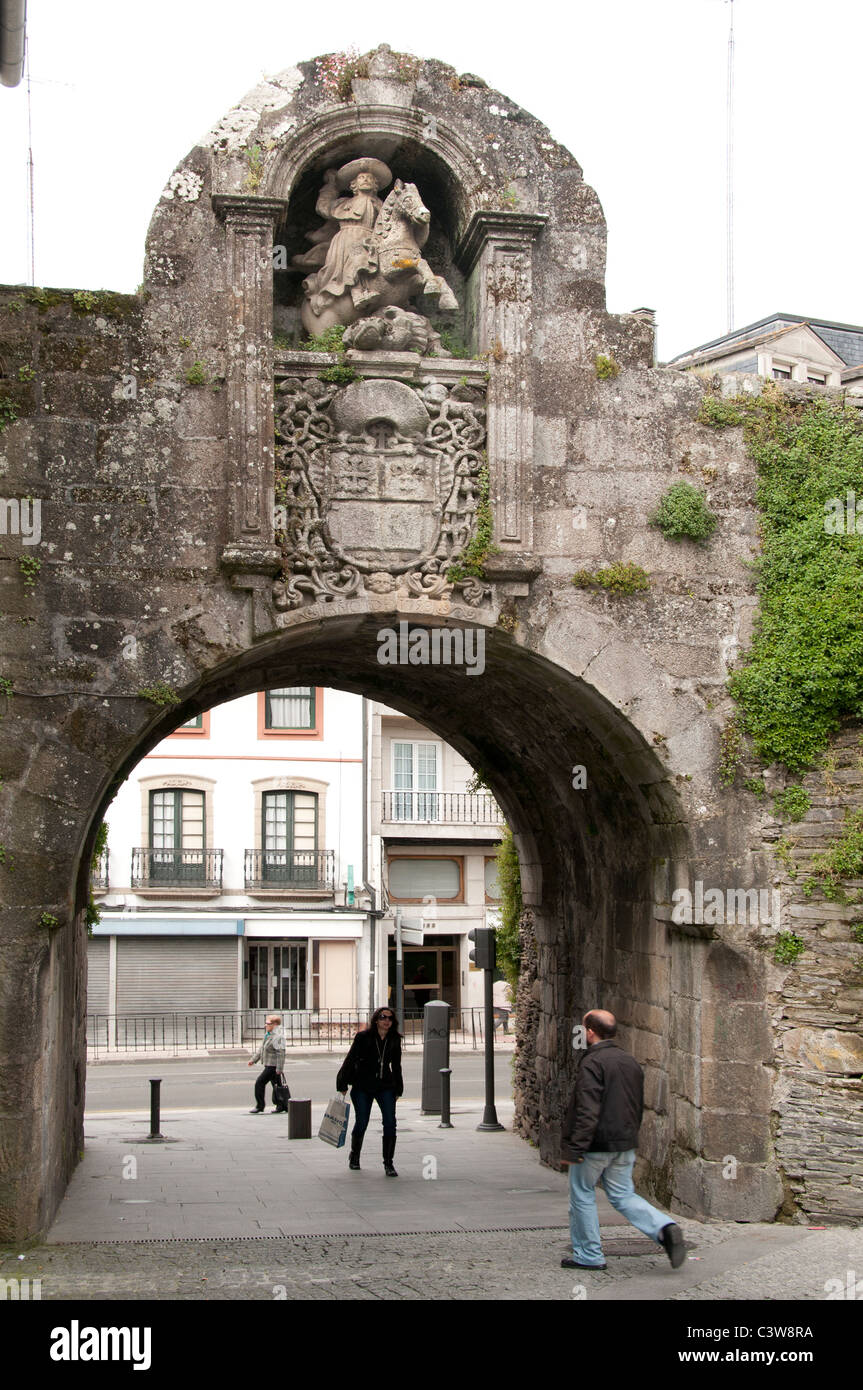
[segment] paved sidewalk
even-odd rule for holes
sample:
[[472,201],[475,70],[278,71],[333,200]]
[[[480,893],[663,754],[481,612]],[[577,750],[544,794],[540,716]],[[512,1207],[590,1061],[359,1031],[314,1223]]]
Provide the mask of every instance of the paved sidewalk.
[[[258,1116],[235,1110],[162,1111],[161,1132],[177,1142],[157,1144],[140,1143],[149,1131],[149,1113],[86,1117],[85,1157],[75,1173],[48,1242],[129,1240],[142,1236],[152,1239],[385,1233],[566,1225],[568,1201],[567,1177],[539,1165],[535,1150],[511,1133],[477,1133],[483,1107],[455,1107],[452,1130],[440,1129],[438,1116],[422,1116],[416,1103],[400,1103],[398,1108],[397,1181],[384,1179],[381,1157],[381,1125],[376,1108],[365,1139],[361,1174],[348,1172],[346,1149],[336,1150],[317,1139],[288,1140],[288,1116],[268,1113]],[[500,1121],[511,1129],[512,1102],[497,1106]],[[321,1102],[312,1106],[314,1135],[326,1106]],[[606,1205],[605,1218],[611,1223],[621,1219]]]
[[[316,1140],[288,1141],[286,1117],[224,1110],[162,1112],[162,1131],[177,1142],[160,1145],[142,1143],[150,1125],[144,1112],[86,1117],[86,1151],[46,1243],[30,1250],[0,1252],[0,1278],[42,1279],[42,1300],[381,1300],[667,1301],[796,1300],[859,1299],[863,1291],[863,1229],[697,1222],[677,1217],[689,1245],[687,1262],[675,1272],[657,1246],[622,1221],[599,1193],[606,1272],[562,1270],[559,1259],[568,1252],[566,1175],[540,1166],[536,1151],[511,1133],[478,1133],[482,1106],[457,1106],[450,1132],[439,1129],[437,1117],[421,1117],[416,1103],[399,1106],[398,1179],[386,1179],[381,1167],[380,1124],[373,1120],[366,1138],[361,1173],[347,1171],[347,1155]],[[499,1118],[510,1127],[513,1106],[500,1104]],[[381,1267],[388,1269],[386,1292],[381,1291]],[[315,1129],[324,1106],[312,1109]]]

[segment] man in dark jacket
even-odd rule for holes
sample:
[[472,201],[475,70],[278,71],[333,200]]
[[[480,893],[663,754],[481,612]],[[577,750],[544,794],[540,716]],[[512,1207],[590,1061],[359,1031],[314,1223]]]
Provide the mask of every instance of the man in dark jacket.
[[612,1205],[637,1228],[663,1246],[674,1269],[685,1260],[685,1245],[680,1227],[634,1192],[632,1173],[643,1109],[643,1074],[640,1065],[615,1042],[616,1020],[609,1011],[592,1010],[583,1017],[588,1047],[579,1067],[573,1096],[562,1127],[561,1160],[569,1165],[570,1195],[570,1227],[573,1255],[560,1261],[563,1268],[605,1269],[594,1189],[600,1180]]

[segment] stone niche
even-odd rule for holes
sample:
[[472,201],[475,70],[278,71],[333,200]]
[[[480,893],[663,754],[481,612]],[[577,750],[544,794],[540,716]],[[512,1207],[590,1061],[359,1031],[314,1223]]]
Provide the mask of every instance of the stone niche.
[[[356,131],[350,136],[335,140],[309,162],[297,180],[283,219],[274,226],[273,325],[277,344],[298,348],[315,330],[315,325],[301,322],[305,280],[321,270],[337,223],[315,210],[319,200],[334,183],[333,176],[364,161],[384,170],[376,202],[384,204],[385,221],[393,222],[389,205],[398,206],[397,184],[416,188],[426,220],[415,228],[414,238],[420,240],[421,259],[450,287],[452,298],[441,304],[441,294],[427,293],[425,286],[411,282],[410,309],[428,319],[436,331],[445,333],[445,353],[470,356],[476,326],[469,321],[465,277],[456,259],[459,197],[449,168],[430,146],[412,136],[396,141],[390,136]],[[382,250],[389,270],[394,259],[411,259],[411,245],[401,246],[395,223]],[[393,284],[412,273],[407,266],[395,267]],[[349,188],[341,187],[336,190],[345,204],[351,201]],[[352,227],[347,207],[341,227]]]

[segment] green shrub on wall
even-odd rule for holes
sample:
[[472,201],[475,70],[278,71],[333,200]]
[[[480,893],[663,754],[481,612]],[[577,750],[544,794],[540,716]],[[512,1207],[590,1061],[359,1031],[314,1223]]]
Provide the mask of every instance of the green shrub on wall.
[[625,562],[616,562],[611,565],[592,571],[582,569],[576,572],[572,580],[574,586],[584,588],[602,588],[611,593],[621,595],[630,595],[650,590],[650,581],[647,572],[640,566]]
[[713,532],[718,521],[707,505],[705,495],[697,488],[687,482],[679,482],[672,485],[663,495],[657,508],[649,517],[649,523],[659,528],[668,540],[688,539],[700,543],[705,542]]
[[762,763],[780,762],[795,773],[811,765],[845,717],[863,717],[863,539],[854,526],[838,530],[836,501],[852,494],[863,499],[863,423],[860,411],[828,397],[793,400],[768,385],[760,398],[736,398],[732,407],[743,419],[747,448],[757,467],[756,502],[760,516],[762,552],[755,566],[758,577],[759,611],[753,642],[728,687],[741,708],[743,724]]

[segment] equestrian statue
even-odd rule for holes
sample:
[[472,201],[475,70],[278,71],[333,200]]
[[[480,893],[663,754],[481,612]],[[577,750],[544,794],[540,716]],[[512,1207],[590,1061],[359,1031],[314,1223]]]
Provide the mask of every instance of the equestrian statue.
[[[354,334],[357,347],[395,346],[392,340],[398,327],[404,337],[405,327],[395,310],[403,310],[420,293],[436,298],[441,312],[458,309],[457,299],[443,277],[435,275],[421,254],[430,231],[430,215],[415,185],[396,179],[385,201],[376,196],[392,182],[392,173],[386,164],[376,158],[360,157],[326,173],[315,211],[326,220],[324,226],[306,235],[313,245],[309,251],[292,259],[294,268],[312,271],[302,283],[305,295],[300,318],[309,335],[318,335],[339,324],[349,329],[360,319],[377,321],[363,325],[363,332]],[[426,351],[441,353],[439,336],[428,325]],[[414,342],[418,341],[416,323],[412,327]]]

